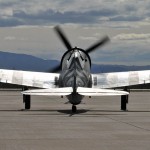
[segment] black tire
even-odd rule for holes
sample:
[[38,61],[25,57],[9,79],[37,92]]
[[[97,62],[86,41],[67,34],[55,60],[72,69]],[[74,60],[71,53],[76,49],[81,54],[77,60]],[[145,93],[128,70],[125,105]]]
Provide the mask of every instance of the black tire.
[[23,95],[23,97],[25,105],[25,109],[27,109],[27,110],[31,108],[31,102],[30,95]]
[[122,95],[121,98],[121,110],[126,111],[127,109],[127,105],[126,107],[127,103],[127,96],[126,95]]
[[75,105],[73,105],[72,108],[72,112],[75,113],[76,113],[77,109]]

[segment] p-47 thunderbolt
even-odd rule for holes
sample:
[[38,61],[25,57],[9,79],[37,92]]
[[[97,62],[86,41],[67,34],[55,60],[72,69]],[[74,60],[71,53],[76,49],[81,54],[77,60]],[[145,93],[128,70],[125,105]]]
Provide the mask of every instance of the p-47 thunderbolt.
[[[89,54],[109,41],[109,38],[106,36],[85,50],[77,47],[72,47],[72,46],[64,33],[60,27],[58,25],[54,28],[59,37],[64,44],[67,50],[62,57],[60,65],[52,69],[51,73],[41,72],[22,71],[12,70],[0,69],[0,82],[5,83],[21,85],[27,89],[22,92],[23,96],[23,100],[25,104],[25,109],[30,109],[31,102],[30,95],[62,96],[66,96],[69,101],[72,105],[72,113],[77,111],[76,105],[80,104],[84,96],[108,96],[121,95],[121,109],[126,111],[126,105],[128,102],[128,95],[129,93],[127,89],[129,86],[134,85],[150,83],[150,70],[140,71],[136,71],[111,73],[107,73],[91,74],[91,60]],[[113,90],[121,86],[125,90]],[[36,87],[36,89],[28,89],[28,87]]]

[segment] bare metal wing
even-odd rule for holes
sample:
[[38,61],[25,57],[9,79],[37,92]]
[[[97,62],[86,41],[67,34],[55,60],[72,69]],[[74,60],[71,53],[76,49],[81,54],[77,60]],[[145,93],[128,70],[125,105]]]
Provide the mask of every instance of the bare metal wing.
[[77,90],[78,94],[86,96],[111,96],[124,95],[128,95],[129,93],[128,92],[115,90],[103,89],[90,88],[78,87]]
[[45,96],[43,95],[48,96],[57,96],[66,95],[70,95],[73,91],[72,87],[65,87],[63,88],[57,88],[45,89],[41,89],[31,90],[23,91],[22,94],[29,95],[42,95]]
[[93,74],[92,75],[92,87],[95,88],[110,88],[121,87],[134,85],[150,83],[150,70],[146,70],[144,71],[135,71],[125,72],[109,73]]
[[56,83],[58,79],[59,75],[60,74],[54,73],[49,73],[39,72],[23,71],[12,70],[0,69],[0,82],[5,83],[15,84],[20,85],[28,86],[42,88],[54,88],[56,87]]

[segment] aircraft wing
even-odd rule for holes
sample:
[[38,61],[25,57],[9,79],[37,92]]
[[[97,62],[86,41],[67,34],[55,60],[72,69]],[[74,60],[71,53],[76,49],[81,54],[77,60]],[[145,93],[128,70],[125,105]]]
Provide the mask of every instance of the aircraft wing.
[[114,90],[106,89],[100,89],[92,88],[78,87],[77,90],[78,94],[86,96],[112,96],[123,95],[127,95],[130,93],[123,91]]
[[53,96],[59,96],[66,95],[70,95],[73,91],[72,87],[65,87],[63,88],[58,88],[44,89],[39,89],[31,90],[23,91],[22,94],[29,95],[38,95]]
[[134,71],[124,72],[108,73],[92,74],[92,87],[95,88],[112,88],[128,86],[136,85],[141,84],[145,84],[150,83],[150,70],[147,70],[143,71]]
[[56,83],[58,79],[59,75],[60,74],[54,73],[49,73],[39,72],[23,71],[12,70],[0,69],[0,82],[5,83],[7,83],[19,85],[28,86],[42,88],[54,88],[56,87]]

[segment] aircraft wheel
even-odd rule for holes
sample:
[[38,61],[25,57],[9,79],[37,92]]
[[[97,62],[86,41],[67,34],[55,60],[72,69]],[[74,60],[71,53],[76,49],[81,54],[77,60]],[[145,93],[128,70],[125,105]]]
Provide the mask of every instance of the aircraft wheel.
[[74,104],[72,107],[72,111],[74,114],[77,110],[76,106]]
[[30,95],[23,95],[23,99],[25,104],[25,109],[30,109],[31,105],[31,100]]
[[121,110],[126,111],[127,110],[128,96],[129,95],[122,95],[121,98]]

